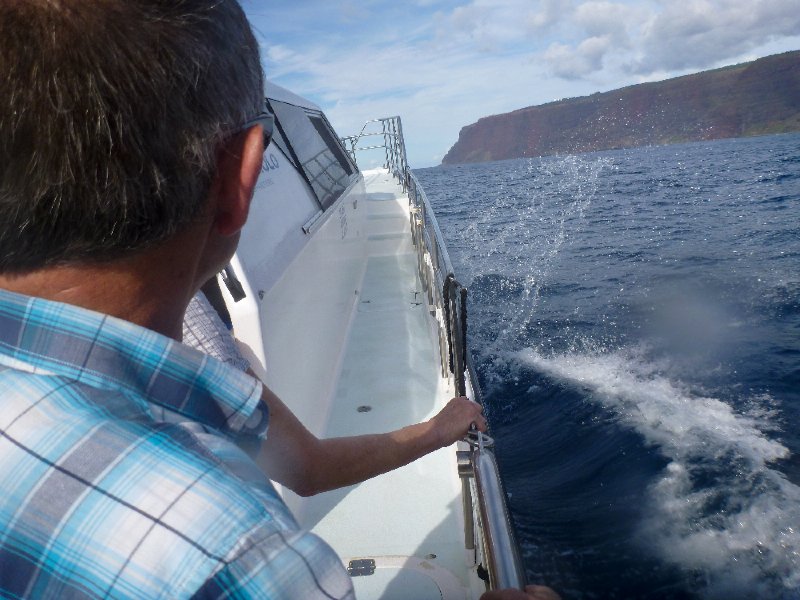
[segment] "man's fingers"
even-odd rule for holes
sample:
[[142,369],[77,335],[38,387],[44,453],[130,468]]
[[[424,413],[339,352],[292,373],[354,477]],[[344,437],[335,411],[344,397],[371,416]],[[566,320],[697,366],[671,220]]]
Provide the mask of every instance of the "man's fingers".
[[479,431],[484,432],[487,430],[487,422],[485,418],[481,415],[476,422],[477,427]]
[[453,402],[461,403],[466,411],[465,416],[470,419],[468,430],[473,431],[477,430],[483,432],[487,431],[487,422],[482,413],[482,408],[480,405],[465,397],[458,397],[453,399]]
[[470,424],[469,431],[478,431],[485,432],[487,429],[487,423],[484,417],[478,414]]

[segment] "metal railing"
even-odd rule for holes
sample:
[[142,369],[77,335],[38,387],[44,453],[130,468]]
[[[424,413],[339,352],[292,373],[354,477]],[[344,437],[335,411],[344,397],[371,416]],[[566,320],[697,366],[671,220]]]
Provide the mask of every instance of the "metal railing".
[[[405,173],[409,171],[407,163],[401,120],[399,116],[395,116],[367,121],[359,134],[341,138],[342,143],[356,165],[361,169],[357,158],[357,154],[375,150],[384,150],[384,155],[383,167],[389,170],[401,183],[405,192]],[[382,143],[378,142],[373,143],[374,138],[382,138]],[[360,145],[364,139],[369,145],[364,146]]]
[[[445,378],[452,377],[458,394],[470,396],[475,401],[483,403],[471,356],[467,348],[467,289],[458,283],[437,220],[420,182],[407,165],[401,122],[399,116],[368,121],[358,135],[341,139],[357,165],[356,153],[384,148],[385,167],[393,174],[408,194],[413,243],[416,249],[418,274],[424,286],[431,314],[438,323],[441,375]],[[465,521],[465,547],[475,551],[478,574],[485,578],[490,589],[521,588],[525,585],[524,570],[506,504],[506,498],[492,447],[493,439],[479,432],[472,432],[465,441],[470,449],[458,451],[459,474],[461,478]],[[383,135],[384,145],[360,146],[362,138]],[[378,125],[381,131],[372,132]]]

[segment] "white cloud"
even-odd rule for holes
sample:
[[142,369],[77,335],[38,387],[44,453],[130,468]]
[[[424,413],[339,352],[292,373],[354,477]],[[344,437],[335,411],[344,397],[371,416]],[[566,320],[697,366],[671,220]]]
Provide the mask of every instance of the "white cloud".
[[293,50],[282,45],[267,46],[263,51],[265,55],[264,58],[269,62],[280,65],[291,61],[295,57],[295,53]]
[[525,22],[528,28],[537,33],[543,32],[548,28],[553,27],[567,15],[572,11],[572,0],[540,0],[538,9],[529,10],[525,18]]
[[553,74],[564,79],[579,79],[602,69],[603,58],[612,46],[612,36],[602,36],[600,37],[591,37],[584,40],[575,48],[556,43],[550,46],[544,54],[544,58]]
[[534,49],[545,36],[550,37],[571,12],[574,0],[473,0],[446,11],[440,11],[437,17],[438,39],[448,39],[459,43],[470,44],[482,51],[503,52],[519,44],[525,44],[529,50]]
[[800,36],[800,8],[795,0],[755,0],[749,3],[738,0],[588,0],[575,5],[560,16],[560,37],[552,41],[541,54],[552,75],[569,81],[587,77],[599,85],[614,79],[620,80],[634,76],[639,80],[714,67],[749,58],[756,49],[774,44],[777,40]]
[[642,56],[636,66],[637,72],[644,73],[658,69],[667,70],[702,68],[740,55],[780,37],[800,35],[800,7],[795,0],[759,0],[748,2],[737,0],[671,0],[654,16],[643,33],[641,44]]
[[585,30],[587,34],[594,37],[609,36],[622,48],[627,47],[629,38],[627,28],[635,26],[646,16],[646,12],[636,7],[631,7],[624,4],[601,1],[592,1],[581,4],[575,12],[575,22]]

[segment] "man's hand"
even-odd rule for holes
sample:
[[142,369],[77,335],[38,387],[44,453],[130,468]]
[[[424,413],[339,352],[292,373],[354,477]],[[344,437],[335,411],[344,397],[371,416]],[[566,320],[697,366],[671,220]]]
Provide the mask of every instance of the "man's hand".
[[487,424],[482,412],[481,406],[465,397],[457,397],[450,400],[442,410],[428,422],[433,427],[439,447],[446,447],[463,438],[474,423],[478,431],[486,432]]
[[523,591],[516,589],[495,590],[487,592],[481,596],[480,600],[561,600],[559,595],[555,591],[548,587],[537,585],[527,585]]

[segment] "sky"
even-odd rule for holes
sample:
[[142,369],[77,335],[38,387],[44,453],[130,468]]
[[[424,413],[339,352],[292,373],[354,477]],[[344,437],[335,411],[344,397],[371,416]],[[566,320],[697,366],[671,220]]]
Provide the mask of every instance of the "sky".
[[341,136],[357,133],[367,119],[401,115],[410,165],[416,168],[437,165],[457,139],[460,129],[482,117],[554,101],[748,61],[771,54],[800,49],[800,0],[361,0],[241,0],[259,39],[267,78],[318,104]]

